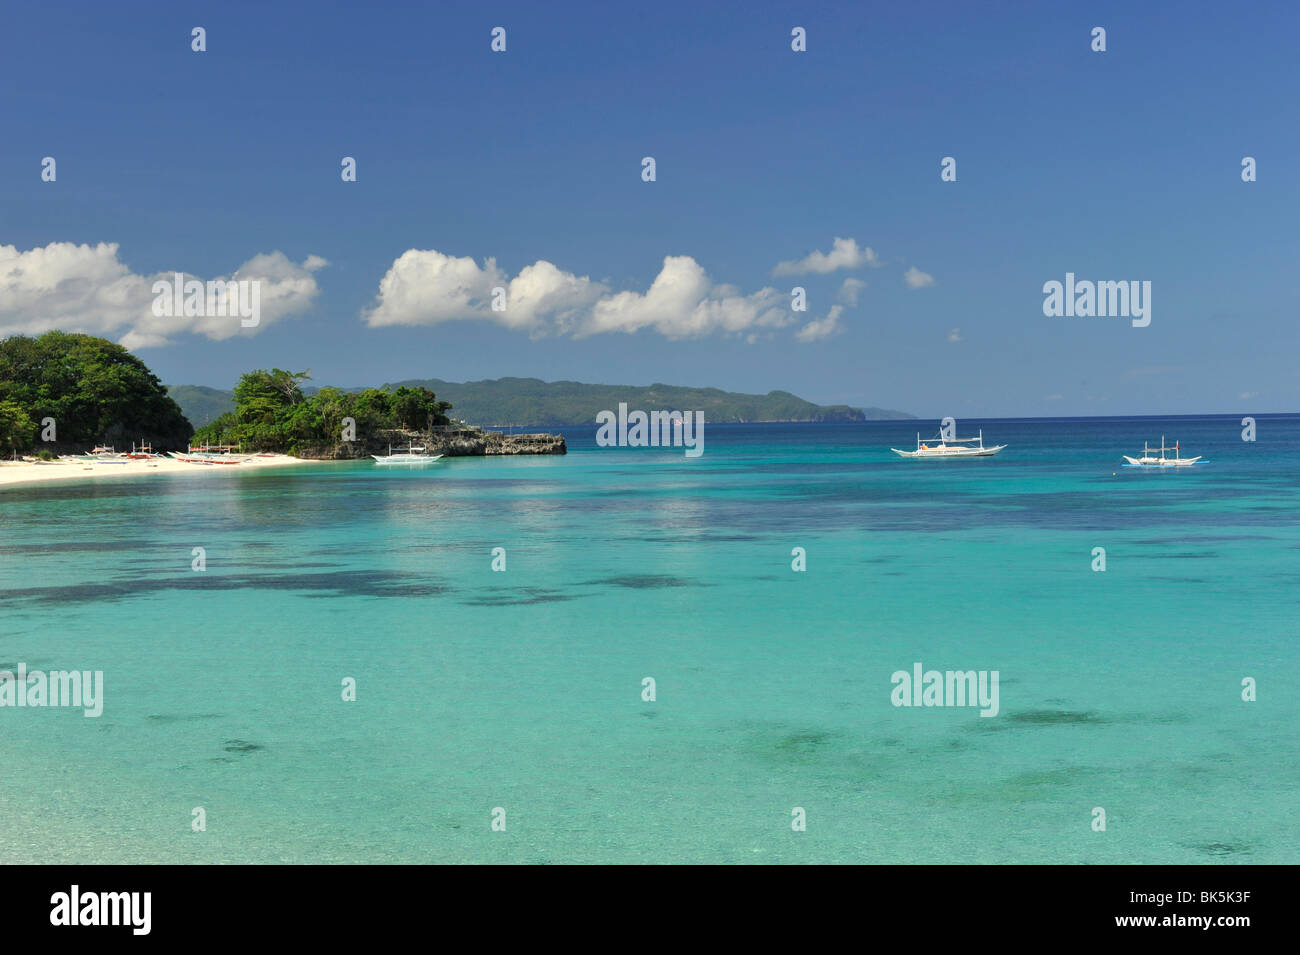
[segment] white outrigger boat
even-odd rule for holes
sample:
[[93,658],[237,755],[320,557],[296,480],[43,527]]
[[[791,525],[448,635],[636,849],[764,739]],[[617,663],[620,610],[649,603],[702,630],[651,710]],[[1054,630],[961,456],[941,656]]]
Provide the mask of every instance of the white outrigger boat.
[[239,446],[223,445],[203,445],[198,447],[190,446],[187,452],[167,452],[171,458],[187,463],[205,465],[238,465],[252,460],[256,455],[250,454],[238,454]]
[[124,465],[128,463],[128,456],[123,453],[118,453],[110,446],[97,446],[85,455],[61,455],[60,460],[71,463],[109,464],[118,465]]
[[426,448],[420,447],[415,447],[408,443],[408,449],[394,454],[390,443],[388,456],[370,455],[378,465],[423,465],[440,459],[442,455],[429,455]]
[[[1139,458],[1124,455],[1128,467],[1150,467],[1155,468],[1191,466],[1202,460],[1202,455],[1185,459],[1181,458],[1179,443],[1176,441],[1174,448],[1168,448],[1165,444],[1164,436],[1162,436],[1161,447],[1153,450],[1145,441],[1143,455]],[[1169,450],[1175,451],[1175,455],[1172,459],[1166,455]]]
[[891,448],[893,452],[905,458],[956,458],[989,457],[1004,449],[1007,445],[984,447],[981,428],[978,436],[964,439],[939,437],[926,442],[922,441],[918,432],[917,437],[917,446],[915,450],[909,451]]

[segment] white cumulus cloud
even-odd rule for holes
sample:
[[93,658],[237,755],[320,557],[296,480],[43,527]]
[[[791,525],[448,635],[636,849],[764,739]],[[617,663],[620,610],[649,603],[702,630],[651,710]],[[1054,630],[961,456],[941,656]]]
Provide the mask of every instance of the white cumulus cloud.
[[859,247],[855,239],[835,237],[833,241],[831,252],[827,253],[815,250],[803,259],[781,262],[773,270],[774,276],[797,275],[811,273],[826,274],[842,269],[852,269],[878,264],[878,255],[869,247]]
[[[173,282],[175,273],[137,274],[118,258],[118,243],[80,244],[58,242],[21,252],[13,245],[0,245],[0,335],[37,334],[54,329],[117,338],[128,349],[168,344],[181,334],[199,334],[214,340],[256,334],[276,320],[306,310],[319,292],[313,273],[328,264],[322,257],[311,255],[299,265],[280,252],[257,255],[239,267],[231,276],[211,276],[211,281],[260,280],[260,314],[257,326],[244,328],[238,316],[157,317],[153,313],[155,281]],[[181,271],[182,282],[208,280]]]
[[490,304],[493,287],[505,286],[505,278],[490,257],[481,268],[471,257],[452,257],[433,250],[412,250],[398,257],[381,280],[376,305],[365,314],[370,326],[434,324],[447,321],[491,315]]
[[826,317],[810,322],[797,332],[795,336],[798,341],[805,343],[825,339],[837,334],[843,330],[839,320],[844,308],[840,305],[833,305]]
[[929,286],[934,284],[935,280],[932,275],[923,272],[914,267],[909,267],[904,274],[904,281],[908,288],[913,289],[917,289]]
[[839,297],[840,301],[847,305],[853,306],[857,305],[861,290],[868,285],[865,281],[854,278],[846,278],[843,283],[839,291]]
[[[673,339],[700,337],[715,333],[745,333],[782,327],[795,321],[786,296],[774,288],[764,288],[747,296],[731,285],[714,283],[701,265],[690,256],[666,256],[659,272],[646,291],[611,291],[606,285],[565,271],[541,259],[511,278],[489,257],[481,267],[470,257],[452,257],[435,250],[409,250],[400,255],[381,281],[375,305],[363,314],[368,325],[429,325],[452,320],[476,320],[493,322],[537,336],[553,334],[580,338],[611,332],[633,333],[647,329]],[[505,309],[493,310],[493,288],[505,289]]]
[[948,333],[945,340],[950,343],[957,343],[963,341],[960,331],[960,328],[953,328]]

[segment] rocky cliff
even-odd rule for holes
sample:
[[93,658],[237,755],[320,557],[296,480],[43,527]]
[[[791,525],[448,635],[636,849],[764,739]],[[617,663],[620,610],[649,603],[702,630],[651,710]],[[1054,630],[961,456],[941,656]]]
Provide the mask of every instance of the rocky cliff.
[[428,453],[449,456],[563,454],[567,452],[563,434],[507,434],[470,428],[442,428],[429,431],[386,430],[378,432],[371,439],[340,443],[332,446],[299,449],[299,456],[314,459],[348,459],[363,458],[373,454],[381,455],[402,450],[411,445],[425,448]]

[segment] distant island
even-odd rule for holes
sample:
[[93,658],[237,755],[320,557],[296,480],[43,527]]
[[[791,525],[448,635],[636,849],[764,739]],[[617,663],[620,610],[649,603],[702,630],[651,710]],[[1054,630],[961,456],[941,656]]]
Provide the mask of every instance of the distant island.
[[[701,410],[707,423],[843,422],[914,419],[913,414],[884,408],[856,408],[845,405],[821,406],[784,391],[772,391],[765,395],[736,393],[715,389],[665,385],[629,386],[590,384],[569,381],[547,382],[533,378],[503,378],[462,383],[449,382],[439,379],[411,379],[382,385],[382,390],[421,389],[435,393],[455,406],[457,418],[486,428],[515,425],[552,426],[592,424],[598,411],[617,408],[620,401],[644,410]],[[200,428],[235,408],[233,392],[201,386],[168,385],[168,393],[194,425]],[[365,389],[349,388],[344,393],[360,393]]]

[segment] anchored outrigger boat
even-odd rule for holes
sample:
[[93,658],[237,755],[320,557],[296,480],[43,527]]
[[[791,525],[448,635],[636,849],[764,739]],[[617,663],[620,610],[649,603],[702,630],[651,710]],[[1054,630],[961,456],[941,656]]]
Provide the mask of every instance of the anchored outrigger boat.
[[426,448],[412,446],[408,441],[408,449],[394,454],[390,444],[388,456],[371,455],[378,465],[423,465],[440,459],[442,455],[429,455]]
[[923,443],[918,432],[917,437],[917,449],[910,451],[891,448],[893,452],[905,458],[955,458],[986,457],[994,455],[1004,449],[1006,445],[987,447],[983,445],[981,428],[978,436],[964,439],[937,437]]
[[[1192,466],[1203,459],[1199,456],[1185,459],[1181,458],[1179,443],[1176,441],[1174,448],[1166,447],[1163,435],[1160,448],[1152,449],[1145,441],[1142,457],[1136,458],[1127,455],[1123,456],[1128,463],[1125,467],[1151,467],[1155,468]],[[1172,459],[1166,455],[1169,450],[1175,451],[1175,455]]]

